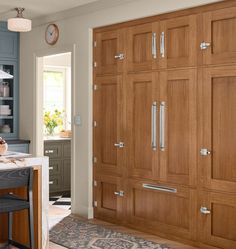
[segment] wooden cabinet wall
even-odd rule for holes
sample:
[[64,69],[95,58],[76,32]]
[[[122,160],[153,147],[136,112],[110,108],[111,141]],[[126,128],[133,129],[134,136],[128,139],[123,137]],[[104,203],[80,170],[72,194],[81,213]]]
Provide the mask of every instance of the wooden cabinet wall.
[[93,142],[94,182],[94,205],[95,217],[124,224],[138,229],[191,243],[202,248],[236,248],[236,156],[235,152],[236,140],[236,39],[235,33],[236,21],[236,1],[224,2],[168,14],[95,29],[94,34],[94,107],[93,126],[94,138]]

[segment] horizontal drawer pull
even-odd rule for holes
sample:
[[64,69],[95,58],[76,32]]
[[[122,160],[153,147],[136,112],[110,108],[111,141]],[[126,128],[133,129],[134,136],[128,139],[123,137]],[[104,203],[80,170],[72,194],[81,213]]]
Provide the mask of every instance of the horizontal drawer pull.
[[49,185],[53,185],[55,183],[53,181],[49,181]]
[[54,153],[54,150],[45,150],[46,155],[47,154],[51,154]]
[[177,189],[164,186],[161,186],[149,184],[143,184],[143,188],[155,190],[167,192],[173,193],[177,193]]
[[53,167],[49,167],[49,170],[53,170],[54,168]]

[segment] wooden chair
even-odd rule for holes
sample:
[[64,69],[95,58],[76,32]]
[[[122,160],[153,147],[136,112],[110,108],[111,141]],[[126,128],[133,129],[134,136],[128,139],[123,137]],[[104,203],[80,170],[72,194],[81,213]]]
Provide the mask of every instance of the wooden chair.
[[[34,249],[34,233],[33,210],[33,190],[32,192],[33,184],[33,167],[23,167],[25,168],[20,168],[8,170],[0,170],[0,189],[9,189],[16,188],[27,187],[27,199],[22,199],[21,197],[14,195],[10,193],[2,196],[0,196],[0,213],[8,213],[8,248],[11,249],[13,245],[21,249]],[[24,209],[28,209],[29,229],[30,247],[29,247],[18,242],[13,240],[12,237],[13,212],[18,211]]]

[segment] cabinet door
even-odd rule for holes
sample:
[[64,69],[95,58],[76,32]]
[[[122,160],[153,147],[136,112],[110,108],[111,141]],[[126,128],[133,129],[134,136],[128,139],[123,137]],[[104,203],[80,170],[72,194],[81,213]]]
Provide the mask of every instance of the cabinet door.
[[208,188],[236,193],[236,155],[235,151],[236,145],[236,95],[236,67],[234,66],[219,67],[203,69],[203,79],[200,78],[199,83],[199,94],[200,98],[199,102],[200,108],[199,136],[200,140],[199,149],[199,161],[201,168],[201,175],[200,179],[203,179],[203,184]]
[[4,59],[17,59],[18,55],[18,34],[14,32],[6,32],[0,31],[0,56],[1,60]]
[[122,113],[124,113],[122,91],[122,76],[105,76],[103,77],[97,77],[95,81],[96,81],[96,90],[94,92],[94,160],[94,168],[96,172],[119,175],[122,173],[123,162],[124,152],[124,147],[122,143],[124,143],[122,132],[123,117]]
[[159,40],[157,39],[158,33],[158,23],[146,23],[148,24],[139,25],[132,27],[128,28],[126,32],[127,32],[127,59],[128,71],[134,71],[151,70],[157,68],[157,49],[159,45]]
[[122,30],[115,30],[111,31],[96,33],[95,36],[95,41],[94,56],[95,54],[94,63],[95,63],[94,68],[95,73],[100,75],[107,74],[115,74],[122,71],[123,62],[124,58],[121,56],[124,55],[123,42],[123,35]]
[[218,248],[227,249],[236,248],[236,195],[229,195],[210,192],[203,192],[200,194],[199,207],[199,234],[202,242],[210,245],[215,246]]
[[71,190],[71,161],[70,159],[67,159],[63,160],[63,172],[64,174],[63,173],[64,186],[64,190]]
[[203,22],[204,42],[209,43],[207,47],[202,51],[203,55],[203,60],[205,64],[214,64],[229,63],[236,62],[236,31],[235,33],[236,27],[236,7],[232,7],[228,9],[223,9],[205,13],[203,16]]
[[126,119],[127,132],[126,136],[127,140],[127,160],[130,176],[134,176],[151,179],[156,179],[159,174],[158,151],[157,147],[158,135],[157,106],[159,94],[158,89],[158,79],[156,73],[145,73],[141,74],[135,74],[129,75],[126,82],[127,106],[127,121]]
[[121,185],[121,179],[118,177],[106,176],[102,175],[98,174],[100,175],[95,175],[94,179],[94,207],[95,217],[98,218],[102,218],[110,220],[118,220],[122,218],[122,213],[124,209],[123,205],[123,201],[124,197],[122,194],[123,189]]
[[148,232],[167,234],[189,239],[196,239],[196,219],[197,201],[196,190],[192,190],[176,185],[168,185],[161,183],[146,181],[130,180],[127,186],[129,190],[128,194],[128,221],[134,226],[140,227]]
[[197,152],[197,139],[196,132],[197,128],[196,99],[196,80],[197,72],[193,68],[188,70],[179,70],[164,72],[160,73],[161,90],[160,105],[160,156],[161,178],[163,180],[169,182],[193,186],[196,185],[196,174]]
[[192,66],[196,64],[196,47],[197,49],[196,42],[196,15],[189,15],[191,16],[180,17],[171,19],[166,21],[162,21],[160,24],[160,61],[161,67],[181,67]]

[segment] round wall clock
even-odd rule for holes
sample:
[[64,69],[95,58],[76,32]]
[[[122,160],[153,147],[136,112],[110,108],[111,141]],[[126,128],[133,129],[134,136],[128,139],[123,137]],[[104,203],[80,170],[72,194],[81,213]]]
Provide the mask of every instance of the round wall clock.
[[58,40],[59,36],[59,29],[57,25],[55,24],[49,24],[46,29],[45,34],[45,38],[46,42],[50,45],[54,45]]

